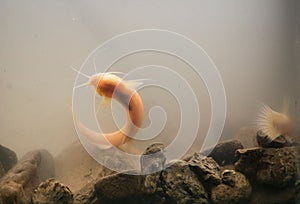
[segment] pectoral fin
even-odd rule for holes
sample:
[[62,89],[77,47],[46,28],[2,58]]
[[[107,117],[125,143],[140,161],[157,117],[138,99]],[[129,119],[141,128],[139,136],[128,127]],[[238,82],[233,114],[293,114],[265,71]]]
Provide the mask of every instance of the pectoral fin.
[[138,79],[136,80],[132,80],[124,81],[123,83],[130,88],[134,90],[135,90],[139,87],[143,85],[145,82],[146,81],[153,81],[150,79]]
[[104,108],[104,109],[108,108],[111,104],[111,98],[105,97],[103,97],[103,98],[100,104],[99,104],[97,112],[101,109],[99,108]]
[[111,104],[111,98],[103,97],[97,108],[96,113],[97,113],[101,110],[99,109],[104,109],[108,108]]

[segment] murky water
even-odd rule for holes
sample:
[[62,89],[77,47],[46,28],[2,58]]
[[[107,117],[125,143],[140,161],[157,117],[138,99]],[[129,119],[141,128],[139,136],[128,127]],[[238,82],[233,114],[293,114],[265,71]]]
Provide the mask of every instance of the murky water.
[[[224,141],[234,138],[241,128],[253,125],[262,103],[267,104],[277,111],[282,111],[286,102],[289,104],[288,114],[294,123],[293,139],[299,142],[300,106],[300,6],[299,0],[273,1],[192,1],[188,2],[166,1],[142,2],[137,0],[95,1],[66,0],[60,1],[30,1],[2,0],[0,4],[0,126],[0,144],[14,150],[20,158],[29,151],[37,149],[46,149],[54,156],[58,155],[62,158],[61,153],[78,139],[74,126],[72,114],[70,109],[73,87],[77,74],[69,67],[74,66],[78,71],[92,51],[102,43],[122,33],[142,29],[160,29],[172,31],[188,37],[203,48],[217,67],[226,92],[227,110],[225,125],[220,140]],[[188,64],[171,55],[153,51],[139,53],[135,53],[116,62],[110,69],[127,73],[137,67],[153,64],[167,67],[176,72],[186,80],[192,88],[198,101],[201,119],[196,139],[189,152],[199,151],[209,128],[212,108],[208,90],[203,80],[193,72]],[[165,90],[155,87],[147,87],[139,92],[144,103],[145,115],[143,127],[147,127],[151,123],[148,113],[153,106],[162,106],[167,114],[166,126],[156,139],[149,141],[133,142],[133,151],[143,152],[146,147],[154,142],[162,142],[169,146],[175,137],[181,123],[181,114],[175,97]],[[101,109],[97,115],[101,128],[106,132],[115,131],[116,127],[110,109]],[[124,119],[125,113],[122,107],[118,107],[119,117]],[[165,75],[166,80],[170,79],[170,75]],[[92,87],[88,91],[93,92]],[[181,89],[183,94],[186,90]]]

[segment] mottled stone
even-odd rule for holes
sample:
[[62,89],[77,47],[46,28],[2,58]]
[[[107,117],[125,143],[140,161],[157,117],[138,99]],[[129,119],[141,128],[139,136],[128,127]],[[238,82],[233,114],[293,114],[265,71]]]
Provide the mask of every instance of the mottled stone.
[[[8,172],[0,181],[0,203],[26,203],[26,204],[30,202],[31,196],[33,191],[41,181],[45,178],[53,177],[54,171],[53,163],[49,162],[52,158],[50,154],[45,150],[38,150],[29,152],[11,169]],[[47,163],[44,162],[46,159]]]
[[161,178],[162,183],[162,187],[167,199],[167,203],[193,203],[197,204],[208,203],[208,196],[205,189],[193,171],[189,167],[188,163],[184,161],[178,161],[166,169],[162,171]]
[[221,175],[226,176],[222,178],[222,183],[215,187],[211,189],[211,201],[214,203],[226,204],[243,203],[248,199],[251,194],[252,190],[252,188],[249,182],[246,177],[242,174],[241,173],[230,170],[230,171],[225,172]]
[[295,182],[297,170],[296,169],[296,153],[294,147],[287,147],[283,148],[256,148],[240,150],[237,151],[237,155],[239,156],[239,160],[236,162],[235,167],[236,170],[242,172],[250,178],[255,180],[259,183],[264,184],[275,187],[279,187],[282,188],[292,184]]
[[132,172],[126,172],[122,173],[116,173],[116,174],[105,177],[97,181],[94,186],[95,190],[95,194],[99,200],[104,201],[102,202],[113,200],[118,200],[127,199],[133,197],[134,197],[139,194],[141,194],[141,190],[143,187],[143,177],[138,175],[131,175]]
[[224,170],[222,173],[222,183],[223,183],[229,186],[234,187],[236,183],[236,172],[233,170]]
[[236,153],[239,159],[238,160],[235,164],[235,169],[245,174],[248,178],[252,179],[255,178],[257,170],[258,170],[259,166],[259,160],[263,157],[264,153],[265,150],[262,148],[251,148],[247,149],[242,149],[237,151]]
[[163,192],[161,177],[161,172],[155,172],[157,173],[150,174],[145,176],[143,190],[145,194],[154,199],[155,203],[164,203],[165,199],[164,190]]
[[161,185],[161,172],[155,172],[157,173],[150,174],[145,176],[144,181],[144,191],[148,194],[154,194],[160,192],[160,193],[163,192]]
[[216,146],[208,155],[208,156],[213,158],[219,165],[227,165],[235,163],[237,160],[236,153],[235,155],[236,150],[244,148],[241,142],[237,140],[230,140],[232,141],[223,142],[217,145]]
[[1,162],[0,163],[0,178],[4,176],[6,172]]
[[74,200],[74,204],[96,204],[98,203],[98,199],[95,194],[94,186],[94,182],[89,182],[91,183],[88,183],[78,191],[75,193]]
[[155,143],[151,145],[144,151],[140,161],[141,162],[141,166],[142,174],[146,174],[144,177],[143,189],[142,190],[144,194],[143,198],[144,196],[143,203],[147,202],[148,203],[165,203],[166,198],[165,197],[162,187],[161,176],[161,172],[165,167],[166,158],[164,154],[164,145],[160,143]]
[[16,153],[8,148],[1,145],[0,146],[0,161],[2,168],[3,171],[6,172],[14,166],[17,162],[17,158]]
[[221,183],[220,170],[220,168],[218,164],[213,158],[209,157],[204,157],[199,154],[200,153],[195,153],[192,157],[188,162],[188,164],[190,168],[197,176],[202,182],[203,185],[208,189]]
[[258,131],[256,135],[256,139],[259,146],[269,148],[279,148],[291,146],[293,145],[293,143],[290,139],[286,137],[281,135],[274,139],[275,140],[270,140],[268,136],[264,134],[263,133],[262,131]]
[[142,155],[140,160],[141,168],[143,174],[147,174],[160,171],[164,169],[165,161],[166,163],[166,158],[164,154],[164,145],[160,143],[156,143],[149,146]]
[[32,203],[35,204],[72,204],[73,202],[73,195],[69,188],[63,184],[51,178],[43,182],[39,185],[37,189],[35,189],[33,194],[32,197]]

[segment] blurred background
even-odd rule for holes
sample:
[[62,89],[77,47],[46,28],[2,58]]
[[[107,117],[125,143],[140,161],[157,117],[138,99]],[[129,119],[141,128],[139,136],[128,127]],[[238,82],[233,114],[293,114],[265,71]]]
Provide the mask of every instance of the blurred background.
[[[79,69],[89,54],[103,42],[119,34],[133,30],[150,28],[170,30],[184,35],[196,42],[207,52],[219,70],[225,87],[227,98],[227,117],[222,140],[232,138],[241,127],[252,125],[262,102],[278,111],[282,110],[285,97],[290,103],[290,114],[296,124],[300,124],[300,1],[294,0],[210,1],[198,0],[186,2],[166,0],[162,1],[114,0],[110,1],[82,0],[60,0],[44,1],[32,0],[28,1],[2,0],[0,5],[0,143],[16,151],[19,157],[31,149],[45,148],[55,155],[77,139],[70,110],[70,102],[76,73],[70,69],[71,65]],[[210,103],[206,89],[201,79],[195,77],[184,63],[167,55],[156,53],[143,53],[130,56],[113,65],[115,70],[126,71],[142,65],[153,64],[168,66],[183,75],[193,88],[199,101],[202,120],[199,132],[200,137],[206,134],[210,118]],[[157,104],[162,105],[169,114],[164,138],[171,138],[178,127],[180,118],[174,98],[160,90],[141,91],[146,110]],[[109,116],[102,125],[111,130],[115,125]],[[146,117],[145,124],[149,121]]]

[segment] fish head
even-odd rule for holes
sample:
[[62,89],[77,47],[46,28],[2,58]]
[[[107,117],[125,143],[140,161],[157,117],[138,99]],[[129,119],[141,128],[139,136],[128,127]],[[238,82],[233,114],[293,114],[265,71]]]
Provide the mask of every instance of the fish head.
[[121,80],[118,76],[108,73],[99,73],[92,76],[91,77],[89,81],[89,84],[94,87],[97,92],[100,96],[108,97],[111,98],[114,91],[116,87],[120,82]]

